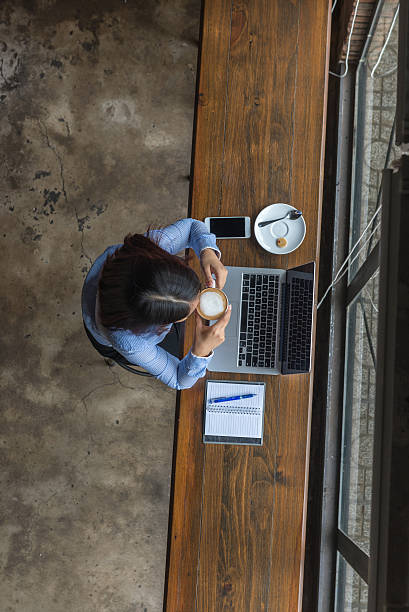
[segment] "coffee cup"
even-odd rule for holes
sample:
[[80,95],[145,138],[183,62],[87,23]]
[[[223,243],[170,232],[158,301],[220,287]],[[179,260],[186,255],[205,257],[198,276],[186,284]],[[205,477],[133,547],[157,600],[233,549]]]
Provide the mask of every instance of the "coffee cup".
[[228,304],[228,298],[224,292],[217,288],[205,288],[199,295],[199,303],[197,307],[197,311],[202,318],[210,321],[219,319],[226,311]]

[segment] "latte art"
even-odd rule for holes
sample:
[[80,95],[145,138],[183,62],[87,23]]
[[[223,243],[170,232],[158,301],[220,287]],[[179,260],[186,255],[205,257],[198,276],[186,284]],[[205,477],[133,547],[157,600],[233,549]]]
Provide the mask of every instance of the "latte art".
[[219,313],[223,312],[224,308],[225,308],[223,299],[220,295],[214,292],[207,292],[202,294],[200,298],[200,309],[205,315],[212,316],[218,315]]
[[227,297],[224,292],[216,288],[207,288],[201,292],[197,309],[200,316],[208,320],[215,320],[221,317],[226,310],[228,303]]

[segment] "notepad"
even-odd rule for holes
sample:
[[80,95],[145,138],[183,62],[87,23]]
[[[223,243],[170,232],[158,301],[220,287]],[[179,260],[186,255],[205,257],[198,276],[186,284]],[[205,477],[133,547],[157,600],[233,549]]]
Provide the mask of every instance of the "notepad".
[[[262,445],[263,437],[265,383],[208,380],[206,384],[203,441],[207,443]],[[255,397],[214,404],[211,403],[214,398],[229,397],[254,393]]]

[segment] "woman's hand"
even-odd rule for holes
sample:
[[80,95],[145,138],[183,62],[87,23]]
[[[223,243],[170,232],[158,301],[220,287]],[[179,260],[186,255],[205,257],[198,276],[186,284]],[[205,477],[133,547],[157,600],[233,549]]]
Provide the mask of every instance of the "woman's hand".
[[219,259],[215,251],[211,248],[205,248],[200,255],[200,261],[206,280],[206,287],[213,287],[213,282],[212,273],[214,273],[216,277],[216,288],[222,289],[225,284],[228,272],[225,267]]
[[195,313],[196,323],[195,339],[192,348],[192,353],[198,357],[205,357],[209,356],[213,349],[223,343],[225,339],[225,329],[231,317],[231,305],[229,305],[227,310],[221,318],[212,326],[206,326],[204,322],[196,311]]

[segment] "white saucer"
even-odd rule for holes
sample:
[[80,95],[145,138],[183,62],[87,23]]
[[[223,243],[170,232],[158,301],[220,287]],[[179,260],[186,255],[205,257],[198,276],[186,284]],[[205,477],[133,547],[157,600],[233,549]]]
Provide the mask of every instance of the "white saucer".
[[[303,215],[295,220],[284,219],[261,228],[257,226],[259,222],[282,217],[291,210],[296,210],[298,209],[288,204],[280,203],[276,203],[265,207],[258,215],[255,221],[254,228],[254,234],[259,244],[266,250],[275,254],[286,254],[291,252],[300,246],[305,236],[306,230],[306,226]],[[287,245],[284,247],[277,246],[276,240],[282,237],[287,240]]]

